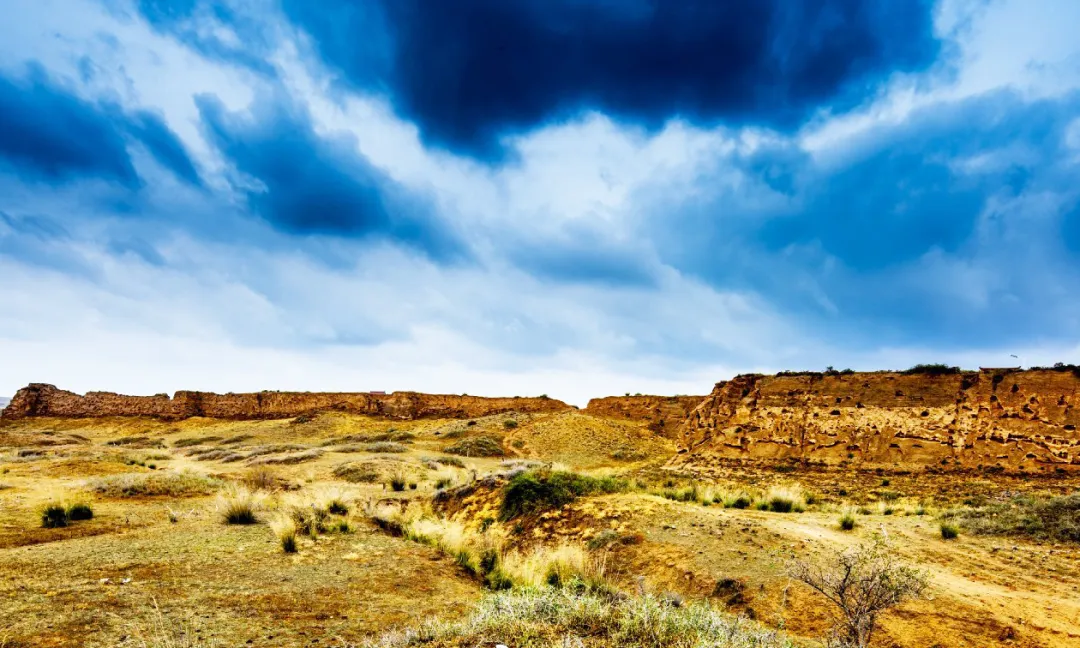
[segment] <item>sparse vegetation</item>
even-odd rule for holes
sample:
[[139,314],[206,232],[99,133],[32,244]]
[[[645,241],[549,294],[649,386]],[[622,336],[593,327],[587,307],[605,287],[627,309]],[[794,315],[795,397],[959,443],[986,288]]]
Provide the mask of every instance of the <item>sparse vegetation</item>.
[[93,519],[94,514],[91,506],[86,503],[79,502],[68,505],[66,513],[69,521],[81,521]]
[[277,538],[284,553],[296,553],[298,550],[298,530],[293,518],[287,515],[279,515],[272,520],[270,524],[271,529]]
[[202,437],[196,437],[173,440],[173,446],[177,448],[183,448],[206,444],[209,443],[223,441],[222,437],[218,436],[206,436]]
[[459,622],[429,622],[416,629],[387,634],[367,644],[367,648],[402,648],[421,645],[462,646],[485,645],[494,636],[507,645],[556,646],[584,646],[642,648],[687,648],[696,646],[722,648],[778,648],[792,645],[776,632],[767,630],[753,622],[716,611],[703,601],[675,606],[670,600],[649,594],[643,596],[617,597],[575,588],[532,587],[491,593],[482,598],[472,616]]
[[237,488],[220,496],[218,502],[219,515],[222,522],[228,525],[249,525],[258,523],[257,513],[260,507],[260,500],[256,495],[244,488]]
[[194,472],[158,472],[149,474],[123,474],[93,479],[86,485],[92,492],[107,497],[120,498],[161,496],[178,497],[190,497],[210,494],[222,487],[222,481]]
[[479,437],[464,438],[452,445],[446,448],[447,453],[468,457],[489,457],[504,456],[505,452],[502,447],[500,440],[494,437],[486,436],[477,436]]
[[804,583],[825,597],[834,607],[838,615],[827,644],[839,648],[868,648],[880,614],[909,600],[923,597],[928,587],[926,573],[900,563],[889,545],[879,538],[874,541],[834,554],[819,564],[792,557],[788,564],[788,574],[793,578]]
[[612,493],[628,490],[630,486],[627,481],[611,477],[592,477],[575,473],[562,471],[535,470],[521,473],[511,478],[505,489],[500,510],[500,519],[504,521],[509,520],[538,511],[562,506],[581,496],[599,493]]
[[402,474],[395,474],[390,477],[389,484],[393,491],[399,492],[404,491],[407,483],[407,478]]
[[959,530],[956,525],[948,522],[942,522],[940,525],[940,532],[942,539],[949,540],[957,538],[959,534]]
[[855,514],[849,510],[844,512],[839,519],[839,526],[842,530],[847,531],[853,530],[856,525],[856,519]]
[[367,452],[378,453],[403,453],[408,451],[408,447],[401,443],[390,441],[381,441],[368,444],[363,449]]
[[46,504],[42,509],[41,514],[41,526],[45,528],[60,528],[68,526],[69,520],[66,507],[59,503],[54,502]]
[[241,479],[241,483],[251,490],[274,491],[282,489],[285,482],[280,478],[275,470],[266,466],[258,466],[250,469],[245,473]]
[[807,505],[805,491],[800,487],[796,486],[772,487],[760,501],[758,508],[780,513],[799,512],[805,511]]
[[1045,541],[1068,542],[1080,542],[1080,492],[1065,496],[1051,497],[1016,496],[1007,501],[959,512],[955,516],[958,522],[966,529],[973,533],[983,535],[1006,535],[1023,536]]

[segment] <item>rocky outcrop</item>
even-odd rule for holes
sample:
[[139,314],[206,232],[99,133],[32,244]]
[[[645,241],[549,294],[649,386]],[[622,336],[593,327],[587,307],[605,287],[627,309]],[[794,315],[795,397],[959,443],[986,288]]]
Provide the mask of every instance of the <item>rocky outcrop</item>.
[[1080,470],[1080,378],[1072,367],[1037,370],[989,369],[940,375],[886,372],[830,374],[745,375],[717,384],[712,393],[690,415],[678,435],[682,454],[677,462],[707,464],[710,459],[738,458],[763,460],[796,459],[835,465],[848,462],[892,467],[927,465],[970,468],[1018,470]]
[[650,430],[669,438],[676,438],[686,417],[707,397],[703,396],[667,396],[639,395],[621,397],[615,396],[591,399],[583,412],[596,416],[642,421],[648,421]]
[[443,418],[472,418],[512,411],[530,413],[564,411],[572,408],[561,401],[544,397],[532,398],[522,397],[490,398],[471,396],[423,394],[414,392],[374,393],[339,393],[271,392],[219,394],[193,391],[178,391],[175,395],[129,396],[107,392],[92,392],[80,395],[45,384],[32,384],[20,390],[0,415],[5,420],[44,416],[78,418],[115,416],[143,416],[169,420],[178,420],[197,416],[236,420],[289,418],[322,410],[335,410],[398,419]]

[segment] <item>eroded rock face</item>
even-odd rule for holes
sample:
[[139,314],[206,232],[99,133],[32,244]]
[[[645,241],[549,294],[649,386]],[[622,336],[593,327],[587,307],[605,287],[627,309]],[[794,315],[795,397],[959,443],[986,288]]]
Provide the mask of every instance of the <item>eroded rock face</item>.
[[692,411],[705,400],[706,396],[663,396],[643,395],[641,396],[615,396],[591,399],[584,411],[590,415],[639,421],[648,421],[651,430],[668,438],[675,438],[679,435],[680,427]]
[[1038,470],[1080,469],[1080,378],[1070,370],[984,370],[943,375],[907,374],[888,372],[831,375],[815,374],[766,376],[746,375],[717,384],[712,394],[691,413],[678,435],[685,463],[707,463],[710,457],[771,460],[795,458],[835,465],[847,461],[893,466],[922,465]]
[[390,394],[356,393],[268,392],[229,394],[189,391],[179,391],[171,398],[166,394],[151,396],[129,396],[106,392],[90,392],[82,396],[47,384],[32,384],[20,390],[0,415],[6,420],[39,416],[80,418],[114,416],[145,416],[169,420],[175,420],[198,416],[227,419],[267,419],[288,418],[320,410],[335,410],[398,419],[439,418],[472,418],[512,411],[530,413],[568,410],[570,406],[558,400],[547,398],[490,398],[471,396],[420,394],[415,392],[395,392]]

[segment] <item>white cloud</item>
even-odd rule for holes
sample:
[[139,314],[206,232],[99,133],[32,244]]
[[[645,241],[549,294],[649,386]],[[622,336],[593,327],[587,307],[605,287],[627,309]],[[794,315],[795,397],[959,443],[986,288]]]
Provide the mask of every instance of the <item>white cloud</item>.
[[[252,240],[230,240],[234,206],[177,186],[136,159],[149,185],[143,197],[150,219],[101,214],[107,190],[88,182],[48,193],[3,179],[0,210],[53,215],[72,233],[46,251],[94,271],[83,278],[17,257],[0,255],[0,345],[4,350],[0,395],[35,380],[77,390],[102,389],[144,393],[184,389],[415,390],[485,394],[547,394],[583,405],[588,397],[623,392],[700,393],[736,371],[842,366],[870,369],[942,360],[966,365],[1009,364],[1001,349],[837,348],[804,323],[788,319],[779,305],[746,289],[719,290],[662,264],[653,242],[641,234],[641,220],[666,223],[678,208],[727,189],[734,194],[760,182],[730,164],[731,157],[789,141],[779,134],[753,130],[701,129],[675,120],[653,134],[591,113],[509,139],[520,159],[497,169],[423,146],[415,126],[398,118],[382,98],[342,93],[285,24],[273,32],[284,37],[270,56],[290,94],[309,108],[318,134],[355,136],[358,150],[405,186],[431,195],[442,217],[470,240],[478,257],[472,264],[443,267],[386,244],[289,239],[257,224],[243,223]],[[0,26],[0,70],[11,71],[34,59],[73,83],[87,97],[117,96],[128,106],[158,109],[216,182],[224,167],[199,133],[195,94],[214,93],[229,110],[245,111],[268,85],[250,72],[205,57],[144,23],[92,3],[58,0],[20,0]],[[894,79],[877,100],[849,115],[825,116],[791,140],[823,165],[842,164],[852,142],[888,124],[902,124],[917,108],[948,103],[1007,84],[1045,95],[1075,86],[1076,45],[1068,31],[1076,20],[1015,0],[990,4],[965,25],[958,2],[944,3],[939,24],[959,37],[961,67],[955,77],[940,71]],[[507,234],[548,247],[588,231],[654,271],[658,286],[643,288],[550,282],[527,275],[507,259]],[[1038,288],[1000,280],[1001,263],[1039,261],[1037,248],[1008,260],[985,252],[958,259],[936,250],[897,271],[889,286],[928,286],[926,293],[979,309],[993,304],[993,295]],[[775,272],[833,317],[843,315],[817,277],[845,272],[818,248],[757,259],[756,272]],[[991,250],[1000,240],[1020,241],[1024,226],[1054,213],[1053,196],[1027,196],[994,212],[1008,215],[1008,229],[984,216],[973,244]],[[137,256],[109,254],[107,243],[127,230],[148,241],[168,261],[163,268],[147,264]],[[971,174],[998,169],[1025,151],[994,151],[956,162]],[[1078,357],[1079,348],[1052,344],[1019,352],[1031,365]],[[198,30],[235,43],[236,34],[199,16]],[[86,53],[96,63],[94,80],[79,84],[79,60]],[[332,267],[317,261],[319,246],[350,262]],[[799,272],[797,264],[812,257],[822,273]],[[1070,296],[1044,293],[1072,311]],[[1066,1],[1054,6],[1074,14],[1079,5]],[[727,217],[721,204],[712,219]]]

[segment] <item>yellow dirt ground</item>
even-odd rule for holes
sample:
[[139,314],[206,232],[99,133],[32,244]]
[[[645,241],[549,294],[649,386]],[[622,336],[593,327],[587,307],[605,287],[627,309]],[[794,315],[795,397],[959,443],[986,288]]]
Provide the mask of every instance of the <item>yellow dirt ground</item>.
[[[434,549],[383,534],[368,523],[359,509],[368,501],[430,498],[440,477],[463,483],[498,469],[504,459],[529,459],[626,474],[655,483],[692,477],[661,469],[676,448],[637,423],[568,412],[548,415],[503,415],[470,421],[397,421],[324,412],[307,422],[190,420],[173,423],[136,419],[61,420],[31,419],[0,427],[0,538],[0,646],[136,646],[160,624],[188,627],[208,645],[334,646],[430,617],[451,618],[465,614],[480,594],[480,586]],[[995,646],[1039,647],[1080,646],[1080,552],[1077,547],[963,535],[953,542],[942,541],[932,516],[907,515],[918,501],[956,501],[1006,490],[1068,491],[1077,484],[914,474],[883,477],[874,473],[778,472],[752,467],[727,467],[696,478],[729,486],[763,487],[795,481],[820,494],[825,502],[802,514],[783,514],[678,503],[640,492],[584,498],[536,523],[520,540],[531,542],[559,537],[596,539],[605,528],[639,540],[610,549],[609,570],[626,586],[707,598],[802,638],[821,636],[829,618],[822,601],[782,575],[784,555],[814,556],[884,533],[905,559],[930,571],[934,600],[911,603],[885,617],[876,645],[909,648]],[[302,540],[299,554],[284,555],[267,525],[226,526],[217,519],[215,495],[105,498],[87,489],[93,479],[115,475],[145,475],[192,471],[233,482],[263,461],[299,498],[335,486],[356,502],[349,518],[353,531]],[[39,507],[52,499],[87,501],[94,507],[95,518],[58,529],[41,529]],[[461,458],[462,466],[435,463],[455,442],[480,435],[500,438],[506,457]],[[340,479],[340,465],[394,467],[418,487],[393,493],[381,473],[375,484]],[[865,504],[871,510],[851,533],[835,526],[841,502]],[[410,433],[404,453],[368,452],[366,437]],[[898,493],[897,513],[885,516],[875,506],[885,490]],[[738,596],[715,587],[723,578],[739,582]]]

